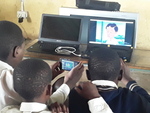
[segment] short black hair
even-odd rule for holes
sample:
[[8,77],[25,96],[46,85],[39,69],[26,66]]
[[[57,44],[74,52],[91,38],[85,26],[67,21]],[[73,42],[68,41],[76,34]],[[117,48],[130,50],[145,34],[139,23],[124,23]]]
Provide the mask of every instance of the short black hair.
[[24,40],[21,29],[14,23],[9,21],[0,21],[0,60],[5,61],[6,61],[9,54],[11,50],[15,48],[17,46],[21,46],[24,41]]
[[14,86],[15,91],[27,101],[33,101],[34,98],[38,98],[43,92],[47,85],[50,84],[52,77],[52,72],[49,65],[44,61],[39,59],[25,59],[27,60],[23,60],[14,70],[13,76]]
[[93,51],[90,56],[88,63],[88,67],[91,79],[92,80],[110,80],[112,81],[116,79],[120,74],[120,59],[117,53],[109,48],[101,47],[100,48],[93,50]]
[[114,27],[114,29],[117,33],[118,31],[118,26],[114,23],[109,23],[106,27],[106,28],[110,26],[110,27]]

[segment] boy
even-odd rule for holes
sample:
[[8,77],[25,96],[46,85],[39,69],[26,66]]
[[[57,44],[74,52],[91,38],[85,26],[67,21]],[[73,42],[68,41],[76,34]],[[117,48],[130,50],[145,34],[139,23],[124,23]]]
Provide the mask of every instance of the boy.
[[[150,97],[149,95],[144,89],[137,85],[137,84],[129,75],[125,65],[123,61],[121,61],[117,53],[116,54],[113,50],[106,48],[99,48],[92,53],[88,62],[88,65],[87,76],[90,81],[97,86],[99,93],[104,99],[114,113],[150,113]],[[88,99],[81,98],[79,94],[78,94],[76,90],[72,90],[70,96],[69,95],[70,111],[72,113],[90,113],[89,108],[88,110],[87,103]],[[117,86],[117,85],[120,80],[125,84],[127,88],[122,88]],[[96,103],[92,103],[96,105],[100,102]],[[96,106],[95,109],[97,109]]]
[[13,68],[17,66],[20,61],[22,60],[24,53],[25,44],[24,42],[24,38],[23,38],[21,29],[15,24],[11,22],[7,21],[0,21],[0,92],[1,90],[0,99],[0,109],[2,109],[5,105],[18,104],[21,102],[22,98],[14,91],[13,86],[13,79],[12,75],[13,71]]
[[[4,107],[8,105],[19,105],[23,100],[15,91],[13,87],[13,76],[12,76],[14,68],[19,64],[22,59],[23,58],[25,45],[24,40],[21,29],[15,24],[11,22],[7,21],[0,21],[0,92],[1,90],[0,97],[0,110]],[[57,101],[61,103],[63,103],[67,97],[69,93],[70,90],[69,87],[73,87],[74,86],[69,86],[63,85],[64,90],[65,89],[69,89],[67,91],[63,90],[64,92],[64,94],[58,94],[57,93],[51,96],[52,97],[49,103],[53,103]],[[60,64],[57,61],[52,67],[53,78],[57,76],[59,74],[63,72],[63,70],[60,70],[58,69]],[[73,79],[77,80],[74,82],[77,82],[80,77],[79,75],[78,77]],[[60,96],[60,98],[57,97]],[[73,72],[72,75],[74,74]],[[63,95],[63,97],[61,96]]]
[[[12,112],[19,113],[24,113],[22,112],[29,113],[35,112],[42,113],[50,113],[49,109],[47,107],[46,103],[50,96],[52,90],[50,84],[52,77],[52,72],[47,63],[41,60],[37,59],[27,59],[23,61],[15,68],[13,76],[14,84],[14,88],[17,93],[25,99],[25,101],[21,103],[21,106],[8,106],[1,110],[3,111],[0,112],[5,113],[14,113]],[[69,72],[68,77],[65,76],[63,84],[68,84],[66,85],[71,86],[70,88],[75,85],[76,81],[75,79],[69,79],[73,77],[74,77],[78,79],[79,75],[81,77],[83,70],[83,66],[80,62],[78,65]],[[90,98],[94,98],[99,97],[98,91],[94,89],[96,89],[96,87],[92,84],[85,84],[89,86],[88,89],[89,90],[97,91],[97,92],[88,96]],[[61,87],[56,90],[58,90],[62,89],[62,87]],[[72,74],[73,73],[77,76],[73,76]],[[83,89],[84,91],[84,86],[81,86]],[[83,92],[88,93],[86,90]],[[61,112],[65,112],[67,111],[63,111]],[[89,105],[92,106],[92,105],[93,104]]]

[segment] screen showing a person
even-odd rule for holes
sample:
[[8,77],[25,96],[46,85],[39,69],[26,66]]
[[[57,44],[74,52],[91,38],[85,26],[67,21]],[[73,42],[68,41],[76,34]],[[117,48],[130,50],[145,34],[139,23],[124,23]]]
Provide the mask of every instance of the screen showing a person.
[[113,20],[97,19],[90,19],[89,38],[89,43],[98,44],[106,44],[113,45],[128,46],[132,46],[134,35],[134,21],[120,20],[116,21],[118,20]]
[[44,16],[43,18],[43,22],[41,32],[41,37],[44,38],[52,39],[61,40],[77,41],[78,41],[79,37],[80,29],[81,19],[79,18],[63,17],[59,16],[55,17],[51,16]]

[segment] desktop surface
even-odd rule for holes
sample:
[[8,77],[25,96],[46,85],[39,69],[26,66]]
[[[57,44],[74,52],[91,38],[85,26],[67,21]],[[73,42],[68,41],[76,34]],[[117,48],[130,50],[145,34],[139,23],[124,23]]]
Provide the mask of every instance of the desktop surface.
[[60,58],[64,58],[73,60],[78,61],[82,61],[80,62],[87,63],[88,61],[88,59],[83,58],[72,55],[66,55],[58,54],[54,52],[46,51],[41,51],[43,50],[39,49],[39,46],[37,42],[39,41],[37,40],[33,40],[27,43],[29,44],[26,44],[26,51],[24,57],[35,58],[37,58],[49,60],[59,61]]
[[[150,61],[149,59],[150,55],[150,51],[146,50],[144,50],[134,49],[133,52],[131,61],[127,63],[126,64],[131,68],[141,69],[150,70]],[[24,58],[36,58],[52,61],[59,61],[60,58],[64,58],[73,60],[78,61],[80,61],[86,64],[87,64],[88,60],[89,59],[80,58],[82,57],[71,56],[57,55],[49,54],[34,52],[30,52],[26,50],[25,53]],[[32,40],[26,40],[26,44],[25,48],[27,49],[28,48],[32,45],[36,43],[38,40],[39,39],[36,39]]]

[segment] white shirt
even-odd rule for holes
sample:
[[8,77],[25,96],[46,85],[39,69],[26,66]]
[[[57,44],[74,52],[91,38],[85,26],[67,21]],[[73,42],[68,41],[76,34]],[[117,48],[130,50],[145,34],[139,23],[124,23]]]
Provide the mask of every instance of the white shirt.
[[[18,105],[22,102],[24,101],[21,97],[21,96],[16,93],[13,86],[13,76],[12,74],[14,69],[11,66],[4,62],[0,61],[0,110],[6,106],[11,105]],[[70,89],[68,85],[64,84],[57,90],[57,91],[52,94],[49,101],[48,100],[48,104],[54,103],[55,102],[62,103],[66,100],[69,93],[70,93]]]
[[[90,113],[113,113],[109,106],[108,105],[102,97],[98,98],[96,98],[91,100],[88,102],[90,111],[92,112]],[[96,85],[106,86],[110,86],[115,88],[119,88],[118,87],[115,82],[106,80],[95,80],[91,82]]]
[[4,62],[0,61],[0,110],[7,105],[19,105],[21,103],[22,99],[14,90],[13,85],[13,78],[12,74],[13,72],[13,68],[11,66]]
[[91,113],[113,113],[109,106],[108,105],[102,97],[98,97],[100,98],[96,98],[88,101],[89,109]]
[[[0,111],[3,107],[4,110],[0,112],[4,113],[5,113],[4,111],[18,110],[15,105],[19,105],[23,100],[14,90],[13,85],[13,78],[12,74],[13,72],[13,68],[11,66],[4,62],[0,61]],[[62,103],[66,100],[68,95],[70,91],[70,89],[67,84],[63,84],[57,91],[52,94],[48,103],[49,104],[53,103],[57,101],[58,103]],[[99,110],[106,110],[104,109],[111,111],[111,110],[102,97],[94,99],[93,99],[88,102],[89,106],[90,109],[92,113],[99,113]],[[95,106],[98,106],[96,105],[104,106],[102,107],[101,107],[96,110],[95,111]],[[101,101],[101,103],[99,104],[92,104],[98,102]],[[9,106],[7,105],[12,105],[14,106]],[[7,106],[5,109],[4,106]],[[12,112],[7,112],[10,113],[14,113]],[[109,113],[108,112],[105,112],[105,113]],[[113,112],[109,112],[110,113],[112,113]],[[15,112],[17,113],[17,111]],[[102,111],[101,113],[103,113]]]
[[[50,113],[52,112],[48,110],[47,105],[41,103],[33,102],[22,102],[20,107],[18,106],[11,105],[13,106],[8,106],[2,109],[1,112],[2,113],[30,113],[34,112],[39,113]],[[111,109],[109,107],[103,99],[101,96],[100,98],[96,98],[91,100],[88,102],[89,108],[91,112],[92,113],[112,113]]]
[[[22,102],[20,107],[18,106],[13,105],[9,106],[7,106],[1,110],[1,113],[30,113],[34,112],[43,113],[52,113],[47,109],[47,105],[45,104],[33,102]],[[50,97],[50,101],[49,99],[48,104],[54,103],[56,102],[61,103],[65,103],[63,102],[67,99],[68,93],[69,95],[70,90],[69,86],[65,84],[62,84]]]
[[115,82],[107,80],[95,80],[91,82],[96,85],[106,86],[109,86],[114,87],[118,89],[118,87]]
[[50,113],[52,112],[48,110],[50,109],[48,109],[46,104],[39,103],[35,102],[23,102],[22,101],[21,106],[16,106],[18,105],[14,106],[16,105],[8,106],[6,107],[1,110],[1,113],[30,113],[34,112],[39,113]]
[[112,40],[108,39],[106,42],[106,44],[110,44],[117,45],[119,44],[117,39],[113,38]]

